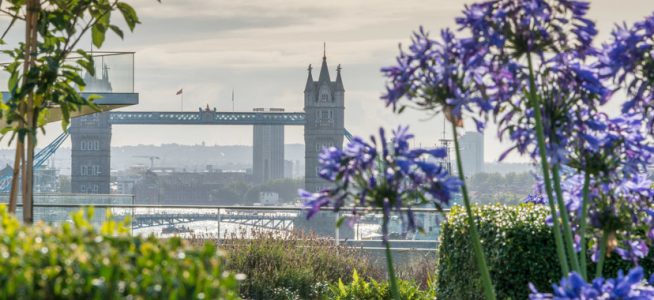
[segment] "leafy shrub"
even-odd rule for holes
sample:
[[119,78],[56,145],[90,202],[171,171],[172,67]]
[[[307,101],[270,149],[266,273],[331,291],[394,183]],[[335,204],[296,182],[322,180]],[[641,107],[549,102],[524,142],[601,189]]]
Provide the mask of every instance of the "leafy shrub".
[[98,232],[90,223],[88,216],[94,215],[91,208],[86,215],[82,211],[72,214],[73,222],[54,227],[41,223],[31,226],[23,225],[2,206],[0,210],[0,299],[211,299],[238,299],[238,283],[235,275],[225,271],[223,258],[212,243],[199,247],[190,246],[187,242],[176,238],[161,240],[151,236],[146,238],[130,236],[126,224],[113,221],[106,221]]
[[[515,206],[493,205],[475,206],[473,212],[477,218],[480,237],[498,299],[526,299],[529,291],[527,283],[532,282],[540,289],[550,288],[550,281],[560,277],[559,266],[551,231],[544,221],[548,214],[547,207],[524,204]],[[454,206],[442,226],[440,237],[437,291],[438,295],[444,299],[483,299],[483,290],[470,241],[465,211],[462,207]]]
[[340,278],[349,281],[355,269],[365,276],[376,278],[385,278],[385,272],[382,267],[376,267],[366,255],[359,250],[343,247],[336,247],[331,241],[297,232],[282,236],[253,230],[249,235],[234,237],[221,246],[226,251],[227,269],[246,274],[247,280],[241,283],[241,297],[252,299],[318,299],[323,293],[326,283],[336,283]]
[[[346,285],[340,279],[337,285],[332,285],[328,294],[328,299],[341,300],[381,300],[392,299],[388,282],[386,281],[380,283],[373,279],[363,280],[355,270],[353,274],[351,283]],[[398,284],[400,292],[400,299],[415,300],[434,299],[435,295],[435,287],[429,286],[427,290],[423,291],[418,285],[411,281],[402,280],[398,280]]]
[[[548,207],[532,204],[522,204],[514,206],[494,205],[475,206],[473,210],[478,222],[480,237],[498,299],[527,299],[529,291],[528,284],[532,283],[540,290],[551,290],[551,283],[558,282],[561,277],[556,249],[551,228],[544,222],[549,213]],[[437,293],[441,299],[483,299],[483,290],[470,242],[465,210],[459,206],[453,207],[441,229],[438,258],[437,277]],[[629,270],[631,262],[622,261],[617,255],[612,255],[605,263],[605,275],[616,276],[618,269]],[[654,269],[654,261],[651,255],[641,262],[647,273]],[[595,265],[589,261],[589,274],[594,274]]]

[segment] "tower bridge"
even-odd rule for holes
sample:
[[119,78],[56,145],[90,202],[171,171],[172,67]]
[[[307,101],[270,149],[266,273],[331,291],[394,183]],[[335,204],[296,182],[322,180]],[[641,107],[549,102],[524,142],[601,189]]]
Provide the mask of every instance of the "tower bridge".
[[138,112],[109,112],[109,123],[113,125],[141,125],[145,124],[158,125],[258,125],[305,126],[305,112],[229,112],[209,111],[187,112],[140,111]]
[[[256,109],[251,112],[225,112],[201,108],[197,111],[142,111],[122,112],[108,111],[84,115],[73,119],[71,123],[70,133],[72,142],[71,161],[71,188],[73,193],[95,193],[106,194],[110,193],[110,169],[112,125],[246,125],[253,126],[253,177],[255,181],[262,182],[283,177],[284,161],[284,126],[303,126],[305,143],[305,189],[316,191],[326,183],[318,177],[318,155],[323,147],[334,146],[342,146],[345,133],[344,124],[344,90],[340,65],[336,69],[336,78],[332,82],[325,54],[323,56],[318,80],[313,80],[310,64],[304,90],[304,112],[286,112],[281,109],[271,109],[267,111]],[[110,104],[119,105],[134,104],[134,93],[129,94],[131,102],[124,100],[120,93],[113,93],[114,88],[109,80],[108,68],[103,65],[102,78],[84,78],[87,82],[85,93],[101,93],[112,101],[105,100],[108,110],[114,108]],[[135,94],[137,103],[139,94]]]

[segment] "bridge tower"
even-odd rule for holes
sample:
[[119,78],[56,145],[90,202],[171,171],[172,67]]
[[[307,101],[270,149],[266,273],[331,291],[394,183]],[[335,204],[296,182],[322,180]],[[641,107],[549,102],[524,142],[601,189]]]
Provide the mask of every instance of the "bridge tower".
[[312,69],[310,64],[308,70],[308,76],[304,92],[304,109],[306,116],[306,122],[304,131],[305,139],[305,188],[310,191],[316,191],[324,187],[326,182],[318,176],[319,167],[318,160],[319,154],[323,147],[328,147],[335,146],[341,148],[343,144],[344,130],[344,87],[342,82],[340,65],[336,68],[337,73],[335,81],[331,81],[326,58],[324,53],[318,81],[314,81],[312,75]]
[[[72,146],[71,153],[71,193],[106,194],[110,194],[110,167],[111,125],[109,119],[110,112],[101,112],[78,117],[71,119],[70,133]],[[96,78],[91,76],[87,73],[84,79],[87,85],[84,92],[112,92],[112,87],[108,77],[108,68],[103,65],[102,78]]]

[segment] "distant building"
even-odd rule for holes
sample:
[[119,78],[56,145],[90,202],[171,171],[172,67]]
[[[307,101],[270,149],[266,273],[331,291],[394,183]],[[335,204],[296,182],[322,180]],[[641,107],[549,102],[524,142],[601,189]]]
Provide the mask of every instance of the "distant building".
[[133,185],[133,191],[135,198],[135,202],[139,204],[183,204],[196,205],[213,204],[217,205],[222,204],[240,204],[242,195],[234,193],[228,186],[238,183],[251,181],[250,175],[240,172],[157,172],[147,171],[141,180],[140,180]]
[[[255,183],[264,183],[276,179],[284,178],[284,129],[283,125],[253,125],[253,178]],[[268,112],[283,112],[283,109],[270,108]],[[261,112],[266,111],[262,108],[255,108],[254,112]]]
[[469,177],[484,171],[484,137],[482,133],[474,132],[466,132],[461,136],[459,140],[463,170],[466,177]]
[[284,160],[284,178],[294,178],[294,165],[293,161],[288,160]]
[[344,88],[341,75],[341,69],[339,64],[336,70],[337,72],[335,81],[331,81],[325,55],[324,54],[318,80],[313,81],[311,65],[309,66],[307,79],[304,92],[304,109],[306,117],[306,122],[304,130],[305,140],[305,188],[310,191],[317,191],[325,186],[329,183],[318,176],[319,168],[318,157],[323,148],[333,146],[341,148],[343,144],[344,132]]
[[489,173],[497,173],[501,174],[516,173],[522,173],[529,172],[538,171],[537,167],[530,163],[515,163],[495,162],[490,163],[485,163],[484,172]]
[[280,202],[279,194],[275,192],[260,192],[259,197],[259,202],[263,205],[278,205]]
[[50,193],[59,192],[59,170],[54,168],[50,168],[45,166],[34,170],[34,193]]

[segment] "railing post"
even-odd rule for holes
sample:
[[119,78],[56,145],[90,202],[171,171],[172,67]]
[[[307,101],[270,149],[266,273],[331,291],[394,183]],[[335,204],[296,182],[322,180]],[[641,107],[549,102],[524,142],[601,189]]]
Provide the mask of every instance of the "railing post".
[[221,234],[220,235],[221,227],[221,211],[219,207],[217,210],[217,243],[220,244]]
[[[335,226],[335,246],[337,246],[337,248],[340,244],[340,226]],[[337,224],[340,216],[340,212],[336,212],[335,217],[335,225]]]
[[131,205],[132,207],[130,209],[131,213],[130,226],[130,234],[133,235],[135,215],[135,196],[133,193],[131,196]]

